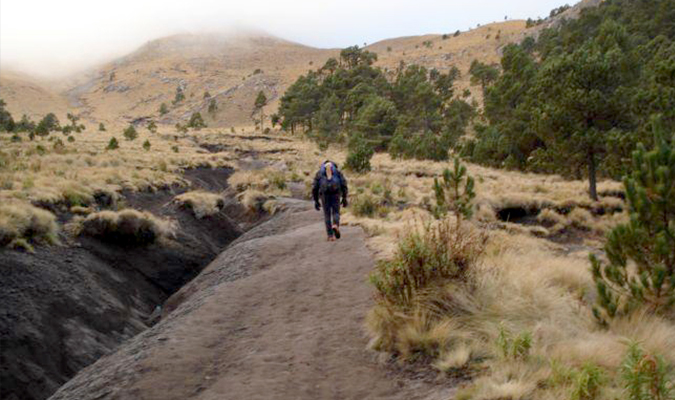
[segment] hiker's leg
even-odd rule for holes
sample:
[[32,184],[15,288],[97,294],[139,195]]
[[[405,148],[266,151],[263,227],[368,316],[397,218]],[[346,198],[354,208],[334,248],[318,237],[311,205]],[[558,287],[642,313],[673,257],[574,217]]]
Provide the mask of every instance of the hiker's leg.
[[331,206],[330,202],[328,198],[324,198],[323,201],[323,207],[325,223],[327,234],[330,238],[333,234],[331,216]]
[[333,215],[333,223],[334,225],[339,227],[340,223],[340,203],[339,198],[337,198],[334,204],[332,209]]

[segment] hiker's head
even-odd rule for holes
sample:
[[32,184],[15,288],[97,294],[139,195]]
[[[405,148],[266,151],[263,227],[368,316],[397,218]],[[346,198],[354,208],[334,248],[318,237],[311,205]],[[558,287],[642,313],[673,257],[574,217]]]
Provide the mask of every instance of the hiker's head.
[[326,172],[327,177],[330,178],[333,174],[333,170],[334,166],[333,166],[332,162],[328,161],[324,163],[324,168]]

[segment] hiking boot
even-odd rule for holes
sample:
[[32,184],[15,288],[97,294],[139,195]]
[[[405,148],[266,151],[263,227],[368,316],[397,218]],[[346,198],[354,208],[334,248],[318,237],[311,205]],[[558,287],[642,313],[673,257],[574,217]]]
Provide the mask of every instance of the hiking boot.
[[333,231],[336,239],[340,239],[341,235],[340,231],[338,226],[334,226],[336,227],[333,227]]

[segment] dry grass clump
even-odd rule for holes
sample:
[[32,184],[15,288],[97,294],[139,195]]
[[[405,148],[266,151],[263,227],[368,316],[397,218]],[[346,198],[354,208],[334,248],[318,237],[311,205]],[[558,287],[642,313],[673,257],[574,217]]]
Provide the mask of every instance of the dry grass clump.
[[[496,231],[491,233],[488,243],[460,277],[452,274],[441,274],[443,267],[424,268],[423,264],[431,266],[444,256],[441,250],[438,257],[426,255],[420,248],[424,240],[404,236],[394,259],[390,264],[398,268],[377,266],[376,275],[402,295],[395,295],[377,283],[379,301],[367,316],[367,326],[372,336],[371,347],[389,352],[404,360],[426,360],[443,372],[470,380],[458,394],[458,398],[479,400],[510,399],[614,399],[626,384],[621,375],[621,366],[627,354],[627,340],[636,340],[648,353],[662,356],[667,365],[675,365],[675,323],[647,313],[613,321],[606,331],[597,326],[590,311],[595,295],[587,257],[583,254],[562,253],[560,246],[541,239]],[[410,282],[408,286],[421,289],[404,289],[403,282]],[[414,267],[406,269],[398,267],[406,263]]]
[[0,246],[19,247],[28,247],[30,242],[37,243],[43,242],[48,243],[56,243],[58,238],[58,226],[55,215],[48,211],[33,206],[28,204],[17,202],[10,202],[0,205]]
[[103,241],[115,244],[126,245],[146,245],[154,243],[160,238],[172,235],[174,231],[174,226],[169,222],[158,218],[147,212],[143,212],[132,209],[126,209],[119,211],[103,211],[91,214],[82,220],[80,234],[95,237]]
[[217,214],[224,207],[224,201],[221,195],[203,191],[191,191],[182,194],[175,197],[173,201],[190,210],[198,220],[199,219]]

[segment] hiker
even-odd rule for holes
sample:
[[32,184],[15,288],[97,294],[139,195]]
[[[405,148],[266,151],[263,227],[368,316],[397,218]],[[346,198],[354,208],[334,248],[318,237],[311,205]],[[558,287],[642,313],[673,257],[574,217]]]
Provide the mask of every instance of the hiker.
[[[340,220],[340,202],[343,207],[347,207],[348,203],[347,199],[348,193],[347,181],[338,169],[337,165],[333,162],[328,160],[323,163],[314,180],[312,193],[315,204],[315,209],[318,211],[323,206],[328,241],[333,241],[340,238],[339,224]],[[321,199],[321,205],[318,199]]]

